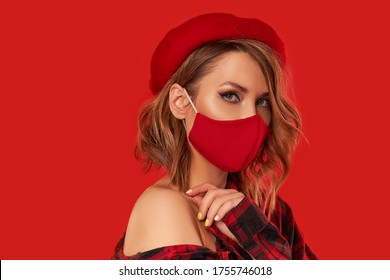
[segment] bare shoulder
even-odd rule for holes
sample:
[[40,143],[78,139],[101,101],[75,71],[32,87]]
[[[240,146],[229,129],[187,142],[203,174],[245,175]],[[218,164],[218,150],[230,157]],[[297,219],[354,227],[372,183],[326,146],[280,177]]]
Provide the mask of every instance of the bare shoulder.
[[184,194],[172,189],[157,185],[154,185],[145,190],[138,199],[133,208],[128,224],[124,246],[124,253],[128,256],[141,252],[156,248],[170,245],[185,244],[191,244],[202,245],[199,231],[197,226],[194,212],[191,206],[191,202]]

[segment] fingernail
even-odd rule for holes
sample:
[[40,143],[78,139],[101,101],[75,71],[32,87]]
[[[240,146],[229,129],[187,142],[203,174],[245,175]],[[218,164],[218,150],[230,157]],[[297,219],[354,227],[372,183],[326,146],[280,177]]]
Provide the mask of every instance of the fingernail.
[[215,221],[218,221],[219,217],[217,214],[214,218]]
[[192,189],[190,189],[185,192],[188,194],[192,192]]
[[200,212],[198,212],[197,216],[198,220],[202,220],[202,213]]
[[205,226],[208,227],[210,223],[209,219],[206,219],[205,222]]

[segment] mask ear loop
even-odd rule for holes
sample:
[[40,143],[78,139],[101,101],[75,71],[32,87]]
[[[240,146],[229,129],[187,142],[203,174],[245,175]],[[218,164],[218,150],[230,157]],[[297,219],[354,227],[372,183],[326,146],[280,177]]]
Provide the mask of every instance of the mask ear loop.
[[[192,101],[189,95],[184,87],[183,88],[183,89],[189,101],[195,112],[196,113],[198,113],[196,108],[195,107],[195,106]],[[187,131],[185,123],[185,119],[182,120],[182,121],[185,128]]]
[[196,114],[197,113],[198,113],[192,101],[185,88],[183,88],[184,91],[186,95],[189,100],[189,101],[193,108]]

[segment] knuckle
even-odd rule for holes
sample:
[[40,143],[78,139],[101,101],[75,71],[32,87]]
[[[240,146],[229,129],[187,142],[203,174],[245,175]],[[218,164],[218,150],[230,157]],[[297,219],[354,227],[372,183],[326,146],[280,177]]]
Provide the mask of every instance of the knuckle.
[[217,190],[209,190],[208,193],[209,193],[209,197],[213,199],[214,200],[218,197],[218,193]]
[[207,182],[206,184],[205,182],[205,186],[209,189],[214,189],[217,187],[212,184]]
[[214,198],[216,199],[214,200],[216,204],[216,205],[221,206],[223,204],[224,200],[222,197],[216,197],[218,198]]
[[226,202],[227,208],[231,209],[233,206],[233,202],[230,200]]

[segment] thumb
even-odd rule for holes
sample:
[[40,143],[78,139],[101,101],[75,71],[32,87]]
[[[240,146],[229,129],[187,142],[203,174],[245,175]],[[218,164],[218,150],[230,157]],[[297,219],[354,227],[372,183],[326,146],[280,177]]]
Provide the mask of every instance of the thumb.
[[197,205],[199,207],[203,199],[203,196],[199,195],[195,195],[197,196],[192,197],[195,202]]

